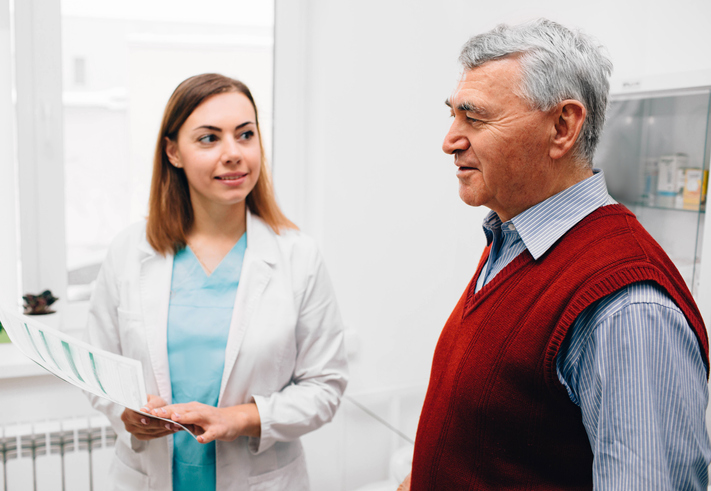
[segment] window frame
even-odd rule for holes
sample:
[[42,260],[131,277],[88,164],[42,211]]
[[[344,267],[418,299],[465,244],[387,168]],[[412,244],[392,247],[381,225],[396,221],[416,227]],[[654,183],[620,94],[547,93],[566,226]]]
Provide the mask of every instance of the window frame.
[[12,42],[10,0],[0,0],[0,64],[3,68],[0,72],[0,163],[0,210],[0,230],[3,230],[3,240],[0,244],[0,275],[3,279],[0,283],[0,303],[7,306],[19,302],[20,290],[18,237],[17,202],[17,180],[15,160],[13,93],[12,62]]
[[21,292],[38,293],[49,288],[58,299],[66,299],[67,282],[64,204],[64,177],[61,36],[61,15],[60,0],[23,0],[14,2],[15,80],[16,148],[19,215],[19,259],[21,263]]

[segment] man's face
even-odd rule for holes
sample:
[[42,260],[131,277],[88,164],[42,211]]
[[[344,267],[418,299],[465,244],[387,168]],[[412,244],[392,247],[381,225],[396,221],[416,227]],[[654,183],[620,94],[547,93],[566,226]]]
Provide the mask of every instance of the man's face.
[[454,121],[443,143],[443,149],[446,153],[454,155],[461,199],[471,206],[485,206],[496,212],[503,222],[508,220],[530,207],[548,197],[549,177],[554,168],[548,152],[549,144],[555,135],[555,125],[550,114],[530,108],[526,102],[515,93],[520,80],[519,62],[513,57],[488,62],[464,73],[448,104],[451,108]]

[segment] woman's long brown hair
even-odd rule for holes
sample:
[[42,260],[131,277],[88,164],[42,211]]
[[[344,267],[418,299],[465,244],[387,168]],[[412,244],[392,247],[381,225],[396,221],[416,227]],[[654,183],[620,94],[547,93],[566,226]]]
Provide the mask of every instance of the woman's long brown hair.
[[260,174],[255,186],[245,200],[250,213],[258,216],[278,234],[285,228],[297,228],[281,211],[275,199],[271,177],[266,161],[260,132],[256,105],[248,87],[240,81],[217,74],[202,74],[187,79],[176,88],[166,105],[155,149],[147,225],[147,240],[154,249],[161,254],[176,253],[186,246],[187,236],[193,224],[194,217],[188,184],[184,171],[171,165],[166,154],[166,137],[176,142],[179,129],[196,108],[207,98],[214,95],[229,92],[237,92],[246,96],[254,108],[261,153]]

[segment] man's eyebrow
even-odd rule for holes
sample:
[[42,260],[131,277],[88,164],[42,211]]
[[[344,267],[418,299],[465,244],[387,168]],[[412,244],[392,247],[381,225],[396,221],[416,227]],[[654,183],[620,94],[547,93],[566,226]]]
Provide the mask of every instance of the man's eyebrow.
[[487,114],[486,110],[470,102],[463,102],[457,107],[460,111],[473,113],[481,115]]
[[[482,115],[486,115],[487,111],[483,108],[480,107],[470,102],[462,102],[457,106],[457,110],[464,112],[468,112],[477,114]],[[446,98],[445,103],[448,107],[452,108],[451,100]]]

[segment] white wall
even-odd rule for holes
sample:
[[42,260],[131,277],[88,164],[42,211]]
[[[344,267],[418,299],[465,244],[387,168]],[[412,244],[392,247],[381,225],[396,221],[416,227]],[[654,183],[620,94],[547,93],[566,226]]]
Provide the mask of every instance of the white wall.
[[[67,265],[70,270],[100,262],[112,238],[130,223],[144,218],[146,214],[156,136],[165,105],[174,88],[187,77],[203,72],[217,72],[238,78],[249,85],[261,111],[260,121],[265,139],[271,143],[272,64],[273,34],[270,24],[240,26],[198,22],[167,22],[162,19],[93,18],[85,16],[92,8],[76,11],[81,16],[62,16],[62,57],[63,63],[65,152],[67,236]],[[85,83],[75,81],[75,61],[84,60]],[[223,7],[233,7],[233,1],[222,0]],[[74,0],[69,5],[77,6]]]
[[[450,122],[443,102],[455,85],[458,50],[470,35],[490,28],[500,21],[514,22],[541,15],[587,30],[607,46],[616,65],[616,77],[711,68],[711,2],[699,0],[664,2],[604,0],[594,3],[524,1],[475,2],[471,1],[277,0],[274,124],[274,163],[278,197],[288,214],[321,243],[338,295],[346,325],[356,333],[360,346],[352,364],[350,393],[385,392],[392,386],[426,385],[431,357],[440,329],[472,274],[484,243],[479,224],[486,210],[468,208],[459,201],[452,159],[439,149]],[[357,484],[386,477],[386,465],[359,466],[357,462],[386,462],[393,444],[380,439],[370,445],[359,437],[358,411],[346,401],[339,420],[306,439],[314,490],[350,490]],[[0,416],[5,423],[88,411],[79,392],[60,382],[38,377],[0,380]],[[413,414],[420,410],[415,401],[401,417],[408,435],[414,432]],[[60,405],[46,403],[58,398]],[[370,404],[374,396],[362,398]]]
[[130,147],[130,181],[134,191],[131,204],[131,222],[146,216],[152,169],[152,159],[164,107],[175,87],[188,77],[201,73],[217,72],[241,80],[250,87],[259,109],[259,120],[265,142],[271,142],[272,86],[272,34],[269,28],[236,28],[230,34],[230,28],[224,27],[218,29],[214,26],[192,26],[192,32],[181,31],[181,25],[175,25],[173,32],[159,32],[146,35],[133,34],[128,36],[128,93],[132,107],[141,109],[129,111]]
[[277,194],[285,210],[305,231],[319,240],[332,276],[347,327],[353,330],[360,349],[351,364],[352,379],[349,391],[356,392],[427,383],[432,353],[440,330],[472,274],[485,242],[479,226],[486,210],[469,208],[459,201],[452,159],[439,148],[450,123],[444,102],[456,84],[458,50],[469,37],[503,22],[513,23],[542,16],[585,30],[605,44],[615,65],[614,78],[681,72],[711,68],[711,2],[696,0],[673,2],[640,0],[587,2],[518,0],[493,2],[412,0],[407,2],[374,0],[277,0],[276,17],[274,165]]
[[[346,324],[360,334],[360,359],[354,364],[352,388],[425,382],[437,334],[472,273],[484,243],[478,224],[485,210],[469,208],[459,201],[452,159],[439,149],[450,120],[443,102],[455,85],[459,47],[471,36],[503,21],[516,22],[543,15],[589,32],[606,45],[615,64],[615,77],[678,72],[711,67],[711,56],[700,56],[711,48],[711,3],[694,0],[677,2],[605,1],[594,3],[508,1],[489,3],[449,0],[437,2],[414,0],[409,2],[358,0],[301,2],[303,19],[279,17],[293,2],[277,1],[274,165],[277,191],[287,212],[292,211],[303,228],[320,239],[335,283]],[[304,150],[292,170],[293,131],[302,132]],[[309,177],[301,196],[291,189],[299,171]],[[300,87],[293,73],[294,55],[300,56],[304,82]],[[303,50],[285,59],[283,51],[296,45]],[[280,123],[296,119],[303,122],[303,129]]]
[[[456,83],[458,50],[468,37],[504,21],[513,23],[543,15],[589,32],[606,45],[614,62],[616,77],[711,68],[711,56],[700,56],[711,47],[711,3],[692,0],[678,2],[606,1],[595,3],[508,1],[489,3],[449,0],[437,2],[414,0],[409,2],[358,0],[301,2],[301,18],[287,11],[295,9],[293,1],[277,1],[274,164],[277,193],[285,207],[306,231],[320,240],[336,286],[346,325],[358,333],[361,351],[353,367],[352,389],[426,382],[431,354],[441,327],[469,279],[485,242],[478,226],[485,210],[469,208],[458,200],[453,160],[439,149],[450,120],[443,102]],[[292,189],[300,174],[308,176],[302,191]],[[294,131],[304,140],[295,156]]]

